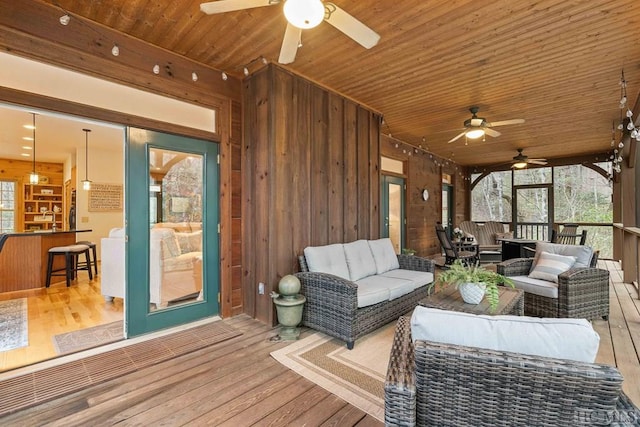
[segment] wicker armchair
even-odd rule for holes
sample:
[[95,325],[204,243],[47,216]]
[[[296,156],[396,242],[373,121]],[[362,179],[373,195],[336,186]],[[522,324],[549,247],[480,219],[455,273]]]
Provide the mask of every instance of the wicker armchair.
[[622,377],[616,368],[604,365],[586,363],[423,341],[412,342],[409,317],[401,317],[397,325],[385,385],[385,425],[390,426],[548,426],[597,425],[640,426],[640,412],[621,390]]
[[[302,323],[306,326],[345,341],[349,349],[353,348],[355,340],[411,311],[427,295],[426,287],[422,287],[391,301],[386,301],[361,308],[357,308],[357,283],[329,274],[314,272],[309,272],[305,257],[300,255],[299,259],[301,272],[296,274],[301,283],[301,292],[306,298]],[[421,271],[434,273],[434,264],[432,260],[419,257],[399,254],[398,259],[401,269]]]
[[[526,316],[565,318],[608,319],[609,311],[609,271],[593,267],[587,268],[573,268],[558,275],[558,298],[552,298],[534,294],[525,291],[524,298],[524,308]],[[497,272],[505,276],[528,276],[534,258],[517,258],[505,261],[497,265]]]

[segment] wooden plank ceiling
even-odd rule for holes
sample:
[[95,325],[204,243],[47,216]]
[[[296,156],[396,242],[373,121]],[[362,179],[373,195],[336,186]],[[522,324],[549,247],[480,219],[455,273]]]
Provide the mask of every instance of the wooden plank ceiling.
[[[510,161],[520,147],[530,157],[557,158],[610,151],[612,121],[620,122],[620,73],[624,69],[629,100],[632,106],[640,90],[640,3],[636,0],[434,0],[358,1],[334,0],[336,4],[381,35],[380,43],[368,51],[327,23],[304,32],[295,62],[285,67],[343,94],[385,115],[383,131],[405,142],[426,147],[433,153],[463,165],[486,165]],[[281,4],[208,16],[199,11],[199,1],[123,0],[45,0],[73,16],[79,15],[241,78],[246,65],[251,73],[262,66],[261,58],[277,62],[286,23]],[[480,107],[480,116],[491,122],[523,117],[525,123],[496,128],[503,135],[483,141],[461,139],[449,144],[470,115],[468,108],[473,105]],[[72,38],[73,24],[66,27]],[[122,54],[126,54],[126,46],[120,46]]]

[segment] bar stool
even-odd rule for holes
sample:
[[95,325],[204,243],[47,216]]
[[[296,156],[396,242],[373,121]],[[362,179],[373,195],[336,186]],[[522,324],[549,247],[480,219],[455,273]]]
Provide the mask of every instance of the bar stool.
[[84,262],[80,262],[77,269],[82,270],[86,269],[87,265],[91,265],[91,261],[93,263],[94,273],[95,276],[98,276],[97,256],[96,251],[96,243],[89,241],[78,241],[74,244],[79,245],[85,245],[89,247],[92,253],[92,260],[88,260]]
[[[53,247],[49,249],[48,254],[47,279],[46,287],[49,288],[52,276],[60,276],[64,275],[66,278],[66,286],[69,287],[71,280],[75,278],[78,270],[77,264],[79,255],[84,254],[90,281],[93,277],[89,262],[89,246],[85,245],[71,245],[69,246]],[[58,255],[63,255],[65,258],[65,268],[61,269],[53,269],[54,258]],[[65,273],[54,274],[62,271]]]

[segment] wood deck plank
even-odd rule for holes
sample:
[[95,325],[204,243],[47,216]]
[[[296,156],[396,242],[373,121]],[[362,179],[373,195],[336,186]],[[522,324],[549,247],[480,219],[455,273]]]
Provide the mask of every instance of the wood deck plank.
[[[382,426],[380,422],[289,370],[270,357],[270,352],[289,343],[268,341],[277,331],[245,315],[223,320],[229,325],[240,330],[242,335],[82,390],[0,418],[0,425],[136,425],[265,425]],[[632,285],[623,283],[619,264],[605,260],[599,264],[611,272],[611,308],[609,321],[595,320],[593,324],[601,339],[597,362],[617,366],[625,379],[623,387],[633,401],[640,406],[640,305],[636,290]],[[310,333],[305,329],[302,336]]]

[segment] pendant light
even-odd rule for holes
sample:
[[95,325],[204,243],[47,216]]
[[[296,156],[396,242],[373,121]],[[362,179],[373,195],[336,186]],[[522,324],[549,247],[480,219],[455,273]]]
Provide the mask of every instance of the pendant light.
[[32,140],[33,138],[32,145],[32,171],[29,177],[30,184],[35,185],[39,183],[39,177],[36,171],[35,156],[36,158],[36,121],[35,116],[36,118],[36,113],[32,113]]
[[82,181],[82,186],[83,190],[90,190],[91,188],[91,182],[88,178],[88,135],[91,130],[86,128],[82,130],[85,132],[85,180]]

